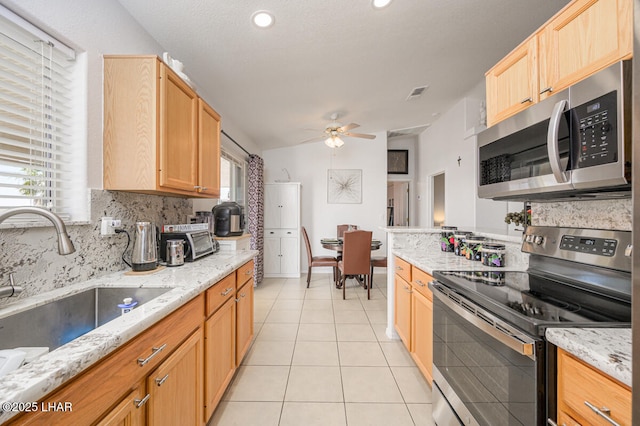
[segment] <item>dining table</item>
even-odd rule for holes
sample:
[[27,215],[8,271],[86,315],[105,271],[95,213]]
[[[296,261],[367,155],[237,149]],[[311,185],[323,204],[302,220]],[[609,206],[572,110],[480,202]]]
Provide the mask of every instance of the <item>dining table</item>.
[[[343,245],[343,238],[321,238],[321,244],[323,248],[336,251],[338,252],[338,260],[340,260],[342,255]],[[382,242],[380,240],[372,239],[371,244],[371,251],[378,250],[382,246]],[[355,278],[363,287],[363,288],[367,289],[367,285],[366,282],[362,276],[352,276],[348,275],[347,278]],[[341,287],[337,285],[337,288],[341,288]]]

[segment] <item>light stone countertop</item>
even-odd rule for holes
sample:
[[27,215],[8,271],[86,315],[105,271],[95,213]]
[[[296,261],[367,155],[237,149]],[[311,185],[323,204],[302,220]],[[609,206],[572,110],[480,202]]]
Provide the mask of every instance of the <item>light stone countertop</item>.
[[[496,241],[500,241],[511,242],[521,244],[522,242],[522,234],[516,235],[508,235],[472,227],[459,227],[458,230],[472,232],[475,234],[483,236]],[[408,227],[397,226],[393,227],[386,227],[380,228],[386,232],[397,234],[401,233],[420,234],[440,234],[443,230],[440,228],[428,228]]]
[[490,267],[484,265],[479,261],[471,261],[462,256],[457,256],[453,253],[438,251],[410,250],[396,249],[392,251],[393,254],[410,263],[429,274],[433,274],[433,271],[438,270],[452,271],[455,270],[481,271],[525,271],[527,266],[519,265],[512,267],[507,266],[502,268]]
[[632,330],[628,328],[547,328],[546,337],[548,341],[622,383],[632,387],[632,347],[631,343]]
[[[125,275],[123,271],[111,274],[81,283],[71,285],[9,304],[0,309],[0,318],[26,310],[66,296],[96,287],[165,287],[171,290],[133,310],[129,313],[113,320],[68,343],[3,377],[0,381],[0,402],[25,402],[36,401],[89,367],[177,309],[254,257],[258,252],[251,250],[245,251],[222,251],[179,267],[166,268],[150,275]],[[18,412],[4,412],[0,411],[0,425]]]

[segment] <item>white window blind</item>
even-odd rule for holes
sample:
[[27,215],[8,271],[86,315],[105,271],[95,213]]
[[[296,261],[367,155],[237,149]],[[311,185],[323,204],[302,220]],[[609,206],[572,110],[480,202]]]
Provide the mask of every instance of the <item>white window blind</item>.
[[74,116],[79,104],[74,80],[75,52],[6,9],[0,6],[0,210],[21,206],[39,206],[48,208],[65,219],[81,220],[78,214],[78,193],[86,194],[86,178],[77,178],[78,170],[85,167],[77,151],[78,145],[77,121]]
[[241,204],[244,204],[246,198],[245,194],[246,178],[246,162],[238,159],[222,149],[221,152],[221,190],[220,199],[235,201]]

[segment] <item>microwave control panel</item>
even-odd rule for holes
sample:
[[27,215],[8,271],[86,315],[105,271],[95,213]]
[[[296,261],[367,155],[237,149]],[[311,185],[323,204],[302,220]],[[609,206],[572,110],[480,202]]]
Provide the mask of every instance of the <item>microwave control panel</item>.
[[568,235],[564,235],[560,243],[560,250],[566,250],[580,252],[596,255],[606,256],[610,257],[614,256],[617,247],[618,241],[614,239],[599,238],[595,238],[580,236]]
[[579,146],[574,147],[580,150],[574,153],[576,160],[574,168],[581,168],[615,162],[618,158],[617,132],[616,125],[617,121],[616,106],[617,92],[613,91],[594,100],[571,109],[576,120]]

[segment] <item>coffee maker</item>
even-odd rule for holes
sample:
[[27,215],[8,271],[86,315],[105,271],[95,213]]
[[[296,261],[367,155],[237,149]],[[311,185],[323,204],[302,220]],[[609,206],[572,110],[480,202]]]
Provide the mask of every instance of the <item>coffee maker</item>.
[[242,207],[236,202],[225,202],[213,207],[212,212],[214,216],[214,220],[215,224],[214,229],[215,236],[222,237],[239,236],[243,234],[244,224],[244,215],[242,211]]

